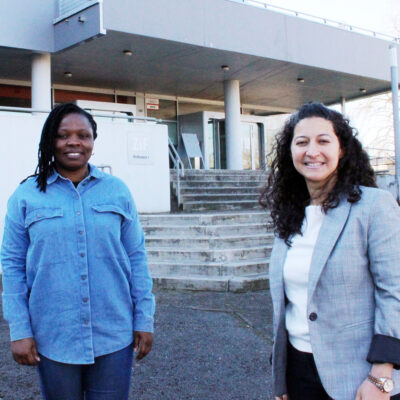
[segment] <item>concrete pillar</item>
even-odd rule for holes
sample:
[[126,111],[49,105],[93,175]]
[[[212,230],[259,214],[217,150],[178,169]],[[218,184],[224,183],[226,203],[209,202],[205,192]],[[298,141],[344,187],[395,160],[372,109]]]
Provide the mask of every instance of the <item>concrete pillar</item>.
[[240,94],[239,81],[237,80],[224,81],[225,111],[225,123],[226,145],[226,153],[227,169],[234,170],[243,170],[242,153],[242,142],[240,126]]
[[137,116],[144,117],[146,116],[146,110],[145,97],[144,93],[136,93],[136,110]]
[[341,111],[342,115],[346,117],[346,99],[347,98],[343,97],[341,99]]
[[37,54],[33,55],[32,60],[31,78],[32,84],[32,102],[31,107],[38,110],[45,111],[50,111],[52,107],[51,100],[51,57],[49,53],[44,54]]

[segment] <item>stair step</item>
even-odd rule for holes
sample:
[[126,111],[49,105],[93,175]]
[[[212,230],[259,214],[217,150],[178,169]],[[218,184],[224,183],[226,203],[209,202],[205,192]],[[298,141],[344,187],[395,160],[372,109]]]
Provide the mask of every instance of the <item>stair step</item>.
[[257,187],[241,187],[227,186],[225,187],[206,187],[208,188],[200,187],[181,187],[181,194],[186,195],[196,195],[211,194],[218,195],[233,194],[231,195],[238,194],[247,194],[247,193],[260,195],[262,189]]
[[254,274],[249,275],[230,277],[220,277],[216,276],[208,277],[200,277],[192,275],[187,275],[183,276],[179,275],[168,275],[170,276],[161,275],[153,277],[154,285],[159,288],[166,289],[196,290],[215,291],[226,292],[224,291],[240,292],[252,290],[258,290],[267,289],[269,286],[268,274]]
[[208,227],[220,225],[231,226],[239,224],[260,223],[271,224],[271,219],[268,213],[264,210],[247,210],[225,211],[213,211],[201,212],[195,212],[188,214],[183,213],[169,214],[140,214],[139,216],[141,224],[144,229],[148,226],[155,225],[162,225],[166,226],[173,225],[181,226],[185,227],[194,225]]
[[[203,175],[268,175],[268,171],[258,169],[256,170],[239,170],[217,169],[219,170],[213,169],[204,170],[196,169],[185,169],[185,176],[192,175],[202,176]],[[170,169],[170,175],[175,177],[176,173],[176,169]]]
[[181,197],[183,197],[183,202],[187,203],[193,201],[200,201],[204,202],[211,201],[216,201],[220,202],[225,201],[240,201],[247,200],[258,201],[259,197],[259,193],[232,193],[222,194],[208,193],[200,194],[196,193],[194,194],[185,194]]
[[234,261],[225,263],[213,262],[206,263],[189,261],[164,261],[150,262],[149,266],[152,276],[167,275],[182,275],[211,276],[232,276],[248,274],[268,273],[269,261],[267,257],[250,260]]
[[243,182],[252,182],[266,183],[267,177],[262,175],[239,175],[233,174],[231,175],[187,175],[181,179],[180,177],[180,182],[217,182],[222,181]]
[[270,225],[266,223],[248,223],[236,224],[214,225],[190,225],[186,226],[177,224],[175,225],[171,224],[156,224],[143,226],[146,238],[155,235],[162,237],[169,237],[176,234],[188,236],[190,235],[196,238],[206,234],[209,239],[213,239],[216,237],[223,237],[234,232],[239,235],[264,234],[264,236],[273,240],[274,236],[270,228]]
[[[180,187],[183,188],[213,188],[222,187],[220,188],[229,187],[240,188],[244,187],[251,188],[261,188],[265,186],[265,182],[251,181],[239,181],[223,180],[215,181],[217,180],[211,181],[192,181],[180,180]],[[176,187],[176,182],[173,180],[174,188]]]
[[229,201],[226,200],[222,201],[187,201],[183,203],[183,211],[192,211],[215,210],[233,210],[254,208],[255,209],[260,209],[261,207],[258,202],[258,200],[233,200]]
[[271,252],[272,246],[270,245],[262,245],[260,246],[250,246],[225,249],[201,249],[196,248],[187,249],[185,248],[177,249],[173,247],[149,247],[147,251],[149,258],[152,262],[156,262],[156,260],[170,261],[183,260],[189,260],[195,262],[201,261],[206,262],[225,262],[260,258],[269,257]]
[[172,237],[152,236],[147,236],[146,241],[146,249],[159,248],[180,248],[184,247],[190,249],[229,249],[235,246],[248,246],[252,245],[255,246],[268,245],[272,243],[273,239],[272,237],[268,237],[264,234],[255,234],[251,235],[236,235],[219,237],[195,236],[176,236]]

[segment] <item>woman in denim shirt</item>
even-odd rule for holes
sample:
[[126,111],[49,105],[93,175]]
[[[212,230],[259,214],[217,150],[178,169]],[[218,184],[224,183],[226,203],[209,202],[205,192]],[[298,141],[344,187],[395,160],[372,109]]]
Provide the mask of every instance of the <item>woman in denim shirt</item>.
[[153,338],[153,316],[155,306],[144,243],[144,238],[133,199],[126,185],[118,178],[105,174],[89,163],[97,133],[96,124],[91,115],[74,104],[64,104],[56,107],[49,115],[43,128],[39,149],[36,174],[21,183],[9,200],[1,256],[3,275],[3,301],[4,315],[10,326],[11,348],[15,361],[23,365],[37,365],[44,398],[48,400],[74,399],[109,400],[128,399],[129,386],[133,351],[138,351],[137,359],[142,359],[151,349]]

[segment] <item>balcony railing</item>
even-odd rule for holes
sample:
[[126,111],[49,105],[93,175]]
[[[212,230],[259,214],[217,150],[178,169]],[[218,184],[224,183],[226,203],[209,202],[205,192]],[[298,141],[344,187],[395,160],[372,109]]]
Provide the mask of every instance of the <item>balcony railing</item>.
[[385,34],[363,28],[337,21],[326,18],[320,17],[305,13],[272,5],[265,2],[261,0],[228,0],[234,2],[269,10],[292,16],[301,18],[322,24],[330,26],[344,30],[366,35],[389,41],[398,43],[400,42],[400,38]]

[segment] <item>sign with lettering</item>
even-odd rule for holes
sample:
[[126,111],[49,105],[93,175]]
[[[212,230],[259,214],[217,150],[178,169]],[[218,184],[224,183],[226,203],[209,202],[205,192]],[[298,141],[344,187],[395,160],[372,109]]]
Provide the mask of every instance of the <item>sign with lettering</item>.
[[146,108],[148,109],[155,110],[159,110],[159,99],[155,98],[146,98]]
[[136,165],[150,165],[154,164],[153,148],[150,146],[149,133],[145,130],[141,131],[137,131],[137,126],[136,131],[132,132],[128,132],[128,143],[127,147],[128,155],[128,163]]

